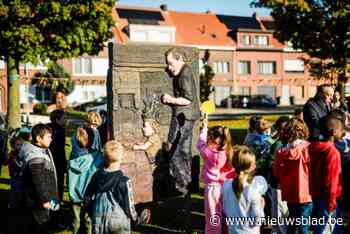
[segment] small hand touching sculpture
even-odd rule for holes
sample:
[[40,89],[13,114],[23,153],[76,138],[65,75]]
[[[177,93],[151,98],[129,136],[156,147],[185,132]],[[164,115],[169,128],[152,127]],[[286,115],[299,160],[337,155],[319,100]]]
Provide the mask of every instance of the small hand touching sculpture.
[[143,112],[143,119],[144,121],[142,131],[143,131],[143,135],[146,137],[146,141],[137,143],[133,146],[133,150],[137,151],[138,150],[145,151],[149,160],[150,164],[154,164],[155,162],[156,156],[159,150],[161,149],[162,143],[159,135],[160,131],[160,126],[157,120],[158,118],[159,113],[159,109],[158,102],[154,99],[153,99],[150,104],[149,104],[145,102],[145,108]]

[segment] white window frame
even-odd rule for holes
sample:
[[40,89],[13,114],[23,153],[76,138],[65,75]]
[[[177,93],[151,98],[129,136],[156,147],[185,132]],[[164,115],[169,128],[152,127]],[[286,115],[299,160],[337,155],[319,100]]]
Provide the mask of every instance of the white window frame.
[[299,59],[287,59],[285,60],[284,61],[284,71],[287,73],[304,73],[305,71],[305,65],[303,60]]
[[[251,44],[251,36],[246,34],[244,35],[242,35],[242,45],[245,46],[250,46]],[[244,39],[248,38],[248,44],[244,42],[246,42],[246,40]]]
[[[93,72],[93,58],[91,57],[80,57],[76,58],[73,58],[72,61],[72,65],[73,75],[76,76],[95,76]],[[91,72],[92,73],[87,73],[86,71],[87,69],[85,67],[85,60],[90,60]],[[78,58],[81,62],[81,73],[77,73],[76,70],[76,60],[78,60]]]
[[[275,61],[258,61],[257,64],[257,73],[260,75],[276,75],[277,73],[277,62]],[[264,70],[260,70],[260,66],[264,64],[267,65],[267,64],[271,64],[272,65],[272,69],[271,73],[266,70],[270,70],[269,69],[265,68],[262,69]]]
[[217,61],[213,62],[213,69],[216,74],[229,74],[230,72],[230,62],[228,61]]
[[[251,61],[247,60],[240,60],[238,63],[238,74],[241,75],[251,75]],[[248,64],[247,68],[247,72],[243,72],[242,69],[241,64]]]
[[[255,36],[254,37],[254,45],[259,46],[269,46],[269,37],[266,35],[257,35]],[[261,39],[264,38],[264,40]]]

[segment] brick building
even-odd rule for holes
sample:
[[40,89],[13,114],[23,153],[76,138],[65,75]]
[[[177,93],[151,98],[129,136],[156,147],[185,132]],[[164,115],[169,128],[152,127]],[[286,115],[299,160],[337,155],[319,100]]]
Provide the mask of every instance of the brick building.
[[[112,15],[117,23],[112,29],[114,34],[114,40],[120,43],[132,43],[143,42],[193,46],[200,49],[200,56],[204,56],[205,51],[209,51],[210,55],[209,63],[215,71],[214,83],[215,91],[212,97],[218,105],[223,99],[231,94],[267,94],[273,97],[280,97],[281,104],[290,105],[290,97],[294,97],[295,103],[301,104],[314,95],[318,82],[312,80],[301,58],[306,55],[300,51],[293,50],[288,44],[281,44],[273,36],[273,21],[271,17],[261,17],[256,14],[250,17],[219,15],[209,11],[204,13],[181,12],[168,10],[166,4],[158,8],[149,8],[130,6],[118,6],[112,10]],[[108,65],[108,53],[106,48],[97,56],[87,56],[59,61],[76,81],[76,87],[74,91],[67,99],[70,104],[87,102],[99,97],[106,95],[106,77]],[[21,103],[25,105],[29,102],[49,102],[50,90],[43,90],[32,86],[28,87],[22,78],[21,87]],[[0,109],[6,111],[7,88],[5,64],[0,60]],[[42,66],[36,67],[29,65],[20,67],[21,77],[31,77],[37,70],[46,69]]]

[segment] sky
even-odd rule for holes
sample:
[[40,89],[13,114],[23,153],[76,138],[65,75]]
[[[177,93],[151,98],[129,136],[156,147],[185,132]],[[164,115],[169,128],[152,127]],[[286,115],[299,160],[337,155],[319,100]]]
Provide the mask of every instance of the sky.
[[251,8],[250,5],[251,0],[118,0],[118,4],[138,6],[153,7],[158,7],[162,4],[166,4],[169,10],[181,11],[200,12],[206,12],[208,9],[217,14],[233,15],[244,16],[251,16],[255,12],[262,16],[270,15],[268,9],[258,8]]

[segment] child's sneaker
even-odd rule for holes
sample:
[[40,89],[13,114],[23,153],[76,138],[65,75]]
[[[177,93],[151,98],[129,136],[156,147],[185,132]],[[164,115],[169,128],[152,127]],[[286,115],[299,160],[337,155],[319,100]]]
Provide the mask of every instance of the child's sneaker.
[[138,217],[137,221],[136,222],[137,225],[148,224],[150,221],[151,217],[151,213],[150,209],[144,209]]

